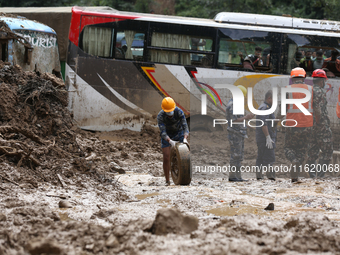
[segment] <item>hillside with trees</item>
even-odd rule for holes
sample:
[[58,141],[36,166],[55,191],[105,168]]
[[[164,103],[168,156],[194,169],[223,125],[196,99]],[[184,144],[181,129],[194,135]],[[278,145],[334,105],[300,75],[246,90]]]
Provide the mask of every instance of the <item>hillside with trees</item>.
[[123,11],[130,11],[147,13],[152,10],[157,14],[175,15],[182,16],[208,18],[213,18],[215,14],[223,11],[230,12],[239,12],[274,15],[285,15],[305,18],[318,19],[339,20],[337,10],[340,10],[340,1],[336,0],[264,0],[260,1],[256,0],[210,0],[208,1],[202,0],[116,0],[0,0],[0,7],[37,7],[60,6],[70,6],[74,5],[83,6],[108,6]]

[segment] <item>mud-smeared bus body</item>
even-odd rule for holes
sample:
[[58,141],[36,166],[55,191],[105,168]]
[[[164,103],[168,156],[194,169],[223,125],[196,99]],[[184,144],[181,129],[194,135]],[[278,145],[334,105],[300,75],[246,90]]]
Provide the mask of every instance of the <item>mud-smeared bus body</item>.
[[[173,97],[177,104],[190,119],[200,114],[201,94],[208,94],[208,111],[213,112],[215,118],[225,118],[225,107],[232,95],[227,91],[213,88],[217,84],[226,84],[240,85],[253,88],[253,104],[256,109],[264,99],[265,92],[274,87],[283,87],[290,84],[289,74],[291,69],[302,64],[304,59],[298,57],[298,53],[304,51],[322,51],[325,59],[331,51],[339,48],[338,39],[340,35],[331,23],[318,28],[296,29],[291,18],[279,17],[284,19],[280,28],[268,25],[234,24],[227,23],[225,15],[217,15],[215,20],[198,19],[147,14],[127,13],[111,10],[89,10],[79,7],[73,7],[69,39],[69,50],[66,71],[66,81],[69,92],[69,107],[80,127],[84,129],[106,131],[127,128],[138,131],[147,120],[154,120],[159,111],[162,99],[167,96]],[[339,123],[335,113],[340,73],[332,72],[333,78],[329,79],[325,88],[328,101],[328,111],[333,124]],[[251,68],[245,66],[244,62],[253,57],[256,47],[262,47],[261,64],[251,63]],[[307,78],[306,83],[312,84],[311,78]],[[312,70],[307,70],[307,75],[311,75]]]

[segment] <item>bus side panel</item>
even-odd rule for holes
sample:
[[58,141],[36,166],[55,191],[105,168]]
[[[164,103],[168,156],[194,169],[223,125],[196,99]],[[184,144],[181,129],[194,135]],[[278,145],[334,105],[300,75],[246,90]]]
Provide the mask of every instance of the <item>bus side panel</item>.
[[92,16],[88,16],[82,15],[81,19],[81,23],[80,32],[82,31],[85,26],[95,24],[106,23],[111,22],[115,22],[123,20],[123,19],[114,18],[110,17],[104,17]]
[[69,40],[74,44],[77,46],[78,46],[79,40],[80,29],[81,17],[81,13],[77,12],[74,12],[74,8],[72,8],[72,14],[70,26],[69,33]]
[[[66,65],[67,79],[69,81],[68,88],[69,96],[68,105],[69,109],[73,114],[78,126],[83,129],[87,130],[104,131],[127,129],[138,131],[140,131],[146,119],[144,116],[150,117],[146,115],[142,116],[138,113],[138,108],[130,105],[129,111],[113,103],[110,99],[110,91],[106,92],[108,99],[91,86],[71,69],[69,65]],[[105,92],[102,87],[102,90],[98,89],[100,91]]]
[[79,57],[78,60],[77,74],[81,77],[91,86],[109,100],[130,112],[133,113],[126,104],[122,103],[115,97],[114,93],[108,93],[113,89],[123,97],[145,111],[153,115],[158,113],[160,109],[160,103],[164,97],[157,90],[153,88],[132,62],[103,59],[87,58]]

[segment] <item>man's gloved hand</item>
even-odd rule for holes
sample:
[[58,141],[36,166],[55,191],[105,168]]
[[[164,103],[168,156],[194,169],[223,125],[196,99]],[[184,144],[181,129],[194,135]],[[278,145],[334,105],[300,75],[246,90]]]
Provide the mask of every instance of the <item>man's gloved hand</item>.
[[184,138],[183,141],[183,143],[188,143],[187,138]]
[[174,147],[176,143],[177,142],[170,139],[169,142],[172,148],[173,147]]
[[273,144],[274,142],[271,138],[269,134],[267,137],[266,135],[266,145],[268,149],[273,149]]

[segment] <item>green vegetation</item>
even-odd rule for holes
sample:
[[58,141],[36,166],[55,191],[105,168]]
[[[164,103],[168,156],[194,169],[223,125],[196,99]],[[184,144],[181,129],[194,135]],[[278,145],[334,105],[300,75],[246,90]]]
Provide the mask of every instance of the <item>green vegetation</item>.
[[125,11],[148,12],[152,9],[158,14],[173,14],[182,16],[208,18],[212,18],[219,12],[225,11],[230,12],[239,12],[278,15],[290,15],[296,17],[318,19],[339,20],[337,11],[340,10],[340,0],[248,0],[161,0],[73,0],[0,0],[0,7],[36,7],[59,6],[69,6],[73,5],[86,6],[109,6],[116,9]]

